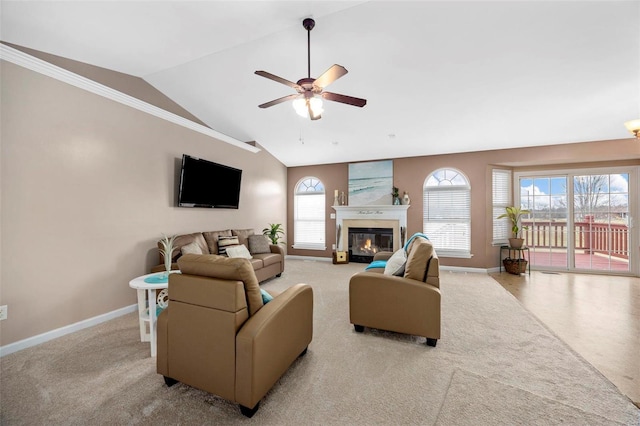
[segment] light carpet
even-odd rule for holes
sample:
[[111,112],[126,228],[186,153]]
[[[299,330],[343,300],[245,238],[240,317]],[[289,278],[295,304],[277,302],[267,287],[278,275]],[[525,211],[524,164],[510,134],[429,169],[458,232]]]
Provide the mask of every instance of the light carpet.
[[348,320],[348,278],[365,267],[360,264],[335,265],[319,261],[288,260],[283,277],[266,281],[262,288],[280,291],[298,282],[306,282],[314,288],[314,336],[307,355],[298,359],[262,401],[260,409],[251,420],[241,416],[237,405],[179,383],[169,389],[155,372],[155,359],[149,358],[149,344],[140,342],[136,314],[127,315],[97,326],[3,357],[0,361],[0,421],[1,425],[168,424],[267,424],[271,425],[476,424],[610,424],[639,425],[640,411],[603,376],[545,328],[506,291],[486,274],[442,272],[442,337],[435,348],[427,347],[423,338],[369,329],[356,334]]

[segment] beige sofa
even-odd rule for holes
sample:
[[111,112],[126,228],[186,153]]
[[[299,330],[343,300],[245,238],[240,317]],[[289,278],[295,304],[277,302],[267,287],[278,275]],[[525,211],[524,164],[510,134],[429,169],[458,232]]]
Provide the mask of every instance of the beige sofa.
[[[249,237],[256,234],[253,229],[228,229],[219,231],[200,232],[177,236],[174,241],[174,245],[172,255],[172,269],[178,269],[177,261],[182,255],[183,247],[193,243],[199,248],[202,254],[219,254],[218,241],[220,237],[230,237],[234,236],[238,237],[239,243],[245,245],[249,250]],[[252,258],[250,262],[254,270],[259,282],[274,277],[278,277],[284,272],[285,256],[283,246],[268,244],[269,253],[251,253]],[[150,272],[160,272],[165,270],[164,259],[163,255],[159,253],[159,258],[160,264],[152,268]],[[162,248],[160,241],[158,241],[158,249]]]
[[241,412],[250,418],[256,411],[260,401],[299,356],[304,355],[312,339],[313,323],[313,290],[307,283],[294,285],[264,304],[258,282],[253,269],[247,259],[205,255],[186,254],[177,261],[182,274],[171,274],[169,280],[169,305],[158,317],[157,372],[164,376],[165,382],[169,387],[178,381],[240,404]]
[[[401,276],[383,274],[385,268],[378,268],[355,274],[350,280],[349,289],[350,320],[357,332],[362,332],[367,327],[426,337],[427,345],[435,347],[441,332],[441,295],[439,287],[439,261],[437,255],[430,242],[423,238],[416,238],[409,247],[404,272]],[[393,253],[377,253],[373,260],[387,260]]]

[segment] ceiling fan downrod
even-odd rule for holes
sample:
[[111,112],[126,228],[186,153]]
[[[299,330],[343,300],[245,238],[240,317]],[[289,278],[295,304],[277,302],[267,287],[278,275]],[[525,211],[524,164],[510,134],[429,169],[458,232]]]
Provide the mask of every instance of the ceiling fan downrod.
[[307,18],[303,20],[303,27],[307,30],[308,36],[308,47],[308,77],[310,80],[310,33],[312,29],[313,29],[315,25],[315,21],[311,18]]

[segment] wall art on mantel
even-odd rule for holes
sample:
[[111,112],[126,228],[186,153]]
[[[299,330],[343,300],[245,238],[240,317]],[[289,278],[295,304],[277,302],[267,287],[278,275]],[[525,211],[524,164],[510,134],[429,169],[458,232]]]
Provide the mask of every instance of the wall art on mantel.
[[356,163],[349,164],[349,173],[348,188],[349,194],[348,198],[350,206],[381,205],[389,205],[393,202],[391,194],[393,185],[393,161],[390,160]]

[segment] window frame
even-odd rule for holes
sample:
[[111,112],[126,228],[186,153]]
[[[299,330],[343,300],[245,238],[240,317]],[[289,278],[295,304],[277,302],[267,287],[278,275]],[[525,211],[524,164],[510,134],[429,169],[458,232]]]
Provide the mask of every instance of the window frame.
[[[442,167],[430,173],[426,178],[423,184],[423,231],[432,241],[439,256],[457,258],[471,258],[471,215],[471,186],[468,178],[461,170],[451,167]],[[456,197],[462,190],[463,202],[466,206],[466,217],[461,217],[453,219],[448,218],[445,220],[433,219],[429,205],[432,201],[429,193],[439,193],[452,192],[451,196]],[[458,224],[466,224],[466,247],[459,249],[439,246],[438,238],[434,238],[428,234],[432,231],[427,229],[427,223]],[[455,176],[451,179],[445,179],[439,180],[437,174],[449,171],[454,172]],[[455,179],[459,176],[464,180],[464,184],[453,184],[450,180]],[[438,181],[438,185],[433,185],[429,182],[433,176]],[[460,237],[452,234],[454,239]],[[454,196],[453,192],[458,193]]]
[[[294,207],[293,211],[294,233],[294,242],[291,248],[305,250],[326,250],[326,190],[323,182],[318,178],[314,176],[306,176],[298,181],[294,188]],[[317,205],[322,208],[321,217],[319,213],[315,219],[298,219],[300,202],[305,199],[299,197],[318,197]],[[314,223],[321,224],[321,230],[317,231],[318,236],[321,236],[321,240],[316,242],[310,241],[300,240],[301,233],[299,226],[302,223]],[[308,236],[304,233],[303,236]]]

